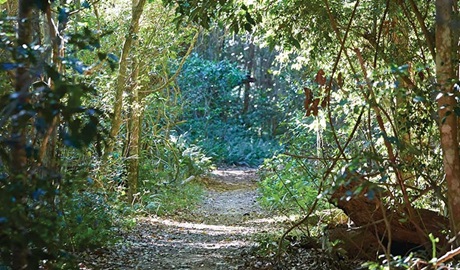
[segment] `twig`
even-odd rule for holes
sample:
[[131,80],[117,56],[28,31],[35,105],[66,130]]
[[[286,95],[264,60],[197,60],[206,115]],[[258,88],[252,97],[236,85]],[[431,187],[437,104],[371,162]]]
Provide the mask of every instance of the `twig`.
[[171,78],[170,78],[162,85],[153,90],[152,89],[152,93],[160,91],[167,87],[170,84],[178,77],[183,66],[188,57],[191,53],[192,52],[198,38],[200,31],[198,30],[193,38],[193,39],[185,55],[179,64],[178,68]]
[[435,268],[440,264],[447,261],[460,254],[460,247],[457,247],[457,248],[448,252],[442,256],[436,261]]
[[[286,153],[282,153],[285,155],[296,158],[301,159],[318,160],[322,161],[324,160],[328,161],[334,158],[330,157],[332,158],[324,157],[309,156],[294,154],[288,152],[284,152]],[[339,157],[335,159],[343,160],[347,160],[347,159]]]

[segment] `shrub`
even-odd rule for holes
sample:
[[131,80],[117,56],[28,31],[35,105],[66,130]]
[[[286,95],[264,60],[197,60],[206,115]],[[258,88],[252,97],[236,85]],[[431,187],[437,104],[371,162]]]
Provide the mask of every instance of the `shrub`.
[[117,222],[115,218],[117,214],[116,210],[113,206],[114,202],[112,202],[107,198],[107,194],[96,192],[84,191],[67,198],[63,203],[63,210],[59,220],[60,226],[60,232],[63,236],[66,246],[72,250],[82,250],[88,248],[93,248],[112,244],[116,239],[116,235],[113,230]]
[[[299,213],[299,210],[306,209],[316,200],[318,193],[318,183],[317,179],[320,179],[319,172],[314,170],[313,167],[307,167],[303,165],[301,160],[292,158],[285,155],[278,155],[271,159],[266,161],[261,168],[261,181],[259,185],[259,189],[262,194],[260,201],[263,206],[273,209],[295,213]],[[320,201],[319,206],[325,206],[324,202]]]

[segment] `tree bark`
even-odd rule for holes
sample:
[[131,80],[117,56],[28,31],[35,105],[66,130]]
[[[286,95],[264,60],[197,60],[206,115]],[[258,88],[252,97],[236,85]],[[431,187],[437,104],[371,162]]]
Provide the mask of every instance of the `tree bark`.
[[139,24],[140,18],[143,12],[146,0],[133,0],[132,7],[132,16],[130,26],[123,45],[121,56],[119,62],[119,70],[116,83],[116,88],[112,121],[112,124],[110,132],[110,139],[108,143],[107,147],[104,153],[104,158],[105,160],[112,151],[113,153],[115,142],[116,136],[118,135],[122,122],[121,114],[123,105],[123,93],[126,86],[127,77],[128,71],[128,57],[130,53],[132,45],[139,30]]
[[250,105],[250,89],[251,75],[253,71],[254,67],[255,48],[253,35],[247,40],[249,41],[248,45],[249,47],[248,58],[246,62],[247,76],[247,77],[244,84],[245,85],[243,97],[243,105],[242,114],[244,114],[248,113]]
[[450,222],[451,235],[457,235],[460,231],[460,159],[459,154],[457,116],[454,110],[457,104],[453,87],[453,83],[456,79],[455,65],[457,48],[456,42],[453,37],[453,27],[457,24],[454,24],[453,17],[454,4],[452,0],[436,0],[436,74],[437,84],[439,91],[437,99],[439,122],[439,127],[441,139],[441,146],[443,154],[443,162],[447,186],[448,210]]
[[129,131],[127,151],[128,152],[127,165],[127,170],[128,174],[127,178],[128,188],[128,203],[135,203],[135,194],[137,193],[139,169],[139,152],[140,124],[140,119],[142,112],[139,95],[139,87],[137,82],[139,73],[139,64],[136,58],[133,61],[133,71],[131,76],[132,84],[131,88],[130,109],[130,116],[128,126]]
[[[353,222],[357,226],[365,229],[382,239],[403,243],[410,243],[418,245],[430,246],[431,243],[428,236],[431,233],[440,239],[441,245],[446,243],[442,232],[450,225],[448,219],[432,211],[424,209],[414,209],[416,215],[411,219],[401,211],[388,209],[381,199],[382,195],[376,194],[371,197],[365,195],[369,193],[371,183],[362,178],[356,177],[348,181],[349,183],[341,186],[335,190],[329,201],[341,209],[342,209]],[[358,194],[354,194],[358,187],[366,187]],[[421,235],[419,231],[416,227],[423,228],[424,235]]]
[[[26,144],[26,139],[24,130],[16,117],[12,117],[12,128],[11,132],[13,141],[10,160],[11,164],[12,174],[16,181],[24,181],[23,185],[26,185],[27,180],[24,174],[26,173],[27,157],[25,148]],[[31,21],[33,12],[33,0],[20,0],[18,4],[18,13],[17,20],[18,24],[17,37],[17,47],[30,46],[33,34]],[[31,64],[27,61],[24,61],[22,66],[18,67],[16,71],[15,82],[15,91],[18,95],[16,108],[21,108],[27,101],[27,97],[32,81],[29,69]],[[26,269],[29,263],[28,260],[29,249],[26,243],[16,243],[12,248],[12,254],[13,258],[12,265],[13,269]],[[26,229],[21,227],[26,224],[18,224],[19,228],[16,228],[21,231]],[[22,198],[18,198],[18,203],[21,203],[26,199]],[[19,114],[19,111],[15,111],[15,114]]]

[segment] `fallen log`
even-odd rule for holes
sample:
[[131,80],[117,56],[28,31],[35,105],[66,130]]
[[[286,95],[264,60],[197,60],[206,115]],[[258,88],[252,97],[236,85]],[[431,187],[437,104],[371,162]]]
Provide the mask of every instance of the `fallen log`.
[[429,233],[438,238],[440,247],[445,245],[447,241],[445,236],[449,226],[449,222],[447,218],[433,211],[426,209],[413,209],[414,216],[410,217],[405,211],[387,207],[382,200],[378,192],[373,192],[376,185],[362,178],[357,178],[349,181],[345,184],[338,187],[331,195],[329,201],[336,206],[344,211],[344,212],[356,226],[366,230],[373,234],[379,239],[384,242],[389,241],[417,245],[431,248],[431,242],[429,238]]

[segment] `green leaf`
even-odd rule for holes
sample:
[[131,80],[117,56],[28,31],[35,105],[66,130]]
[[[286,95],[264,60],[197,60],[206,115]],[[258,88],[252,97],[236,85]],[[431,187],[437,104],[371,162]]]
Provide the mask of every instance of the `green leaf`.
[[255,21],[252,17],[249,12],[246,12],[245,15],[245,17],[248,23],[252,25],[255,25],[256,23]]
[[454,110],[455,114],[460,117],[460,107],[455,107]]
[[295,38],[291,36],[290,38],[289,36],[289,42],[293,45],[298,49],[302,48],[301,47],[301,46],[298,40]]
[[83,91],[80,87],[77,87],[73,88],[70,94],[68,101],[68,106],[72,108],[76,108],[81,106],[81,99],[83,95]]
[[415,96],[413,99],[414,102],[425,102],[427,101],[425,97],[421,96]]
[[96,136],[97,130],[97,126],[93,123],[90,122],[84,126],[81,132],[81,140],[83,141],[84,145],[88,145],[92,142],[94,137]]
[[98,52],[98,54],[97,54],[100,61],[102,61],[106,59],[107,57],[107,53]]
[[244,26],[245,30],[249,32],[251,32],[252,28],[252,25],[249,23],[245,23]]

